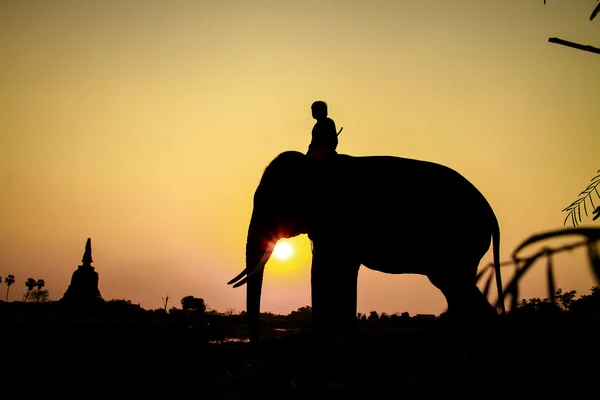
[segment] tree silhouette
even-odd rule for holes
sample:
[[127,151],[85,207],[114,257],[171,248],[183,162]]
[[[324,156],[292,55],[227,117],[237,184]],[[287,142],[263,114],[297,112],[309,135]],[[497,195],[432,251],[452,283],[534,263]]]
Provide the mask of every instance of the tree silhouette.
[[375,322],[379,320],[379,316],[377,312],[375,311],[371,311],[368,317],[367,316],[367,320],[371,322]]
[[570,308],[571,313],[575,316],[583,319],[590,316],[597,318],[600,316],[600,286],[594,286],[591,290],[591,294],[582,296],[578,299],[572,301]]
[[10,274],[5,278],[5,282],[7,286],[5,301],[8,302],[8,298],[10,286],[15,282],[15,278],[14,275]]
[[24,298],[24,301],[27,301],[28,298],[30,293],[34,288],[37,284],[37,282],[36,280],[32,278],[28,278],[26,282],[25,281],[25,286],[26,286],[28,290],[27,291]]
[[578,324],[585,326],[590,323],[596,325],[600,314],[600,287],[594,286],[591,290],[591,294],[575,299],[576,291],[568,291],[564,292],[559,287],[554,294],[554,300],[547,298],[542,299],[538,298],[524,299],[519,302],[515,310],[510,312],[524,321],[535,324],[542,323],[542,324],[549,323],[553,324],[560,323],[565,323],[571,327]]
[[29,296],[28,301],[29,301],[37,303],[44,303],[48,301],[49,299],[49,291],[44,289],[38,289],[36,286],[29,294]]
[[303,306],[296,310],[291,312],[289,315],[289,318],[291,321],[303,323],[310,323],[310,322],[312,318],[312,307],[310,306]]
[[203,298],[196,298],[190,295],[182,298],[181,302],[183,311],[187,313],[188,315],[193,314],[199,316],[203,316],[206,311],[206,305]]
[[[38,292],[39,294],[40,292],[45,285],[46,287],[46,281],[45,283],[43,279],[38,279],[35,283],[36,288],[37,286]],[[40,301],[40,296],[37,296],[36,304],[37,303]],[[48,292],[46,289],[46,294],[47,296]]]
[[562,293],[562,289],[558,288],[555,294],[555,298],[560,308],[564,311],[570,311],[576,295],[576,290],[569,291]]

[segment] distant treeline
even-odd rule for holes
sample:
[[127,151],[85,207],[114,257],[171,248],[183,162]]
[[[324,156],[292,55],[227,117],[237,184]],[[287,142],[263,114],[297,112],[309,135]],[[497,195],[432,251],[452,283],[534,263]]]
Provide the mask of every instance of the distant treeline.
[[[70,313],[74,315],[89,315],[121,317],[143,316],[155,319],[177,319],[194,320],[219,318],[242,321],[246,319],[246,311],[237,312],[232,309],[222,312],[208,309],[204,299],[186,295],[181,301],[181,308],[171,307],[168,311],[164,308],[146,310],[139,305],[128,300],[117,299],[86,305],[82,304],[78,305],[68,304],[57,301],[47,301],[39,303],[23,302],[19,301],[9,302],[0,301],[0,310],[5,316],[9,314],[20,313],[27,315],[33,312],[59,312]],[[595,314],[600,302],[600,287],[594,285],[589,294],[577,298],[577,291],[564,291],[559,288],[554,295],[554,300],[547,299],[533,298],[520,301],[516,310],[512,310],[509,314],[524,316],[536,315],[541,316],[560,314]],[[446,315],[419,314],[412,316],[407,312],[390,314],[383,312],[372,311],[368,314],[358,313],[357,320],[363,323],[376,323],[406,325],[437,319]],[[310,323],[312,315],[312,310],[310,306],[304,306],[286,315],[276,314],[269,312],[261,313],[261,320],[268,323],[275,323],[282,322],[302,325]]]
[[[233,310],[222,312],[208,310],[203,299],[187,295],[181,300],[182,308],[171,307],[168,311],[164,308],[145,310],[139,305],[128,300],[116,299],[82,305],[65,304],[59,301],[52,301],[36,303],[28,302],[0,302],[0,324],[16,321],[84,321],[107,322],[130,321],[142,323],[177,325],[193,328],[209,339],[216,340],[228,337],[242,337],[247,335],[247,320],[245,310],[237,313]],[[563,326],[600,321],[600,287],[592,287],[590,294],[576,298],[576,291],[563,291],[559,288],[551,299],[534,298],[520,301],[517,308],[508,313],[509,320],[521,324]],[[357,326],[369,329],[407,329],[424,328],[445,319],[445,312],[438,316],[418,314],[412,317],[408,312],[392,314],[372,312],[357,315]],[[304,306],[286,315],[280,315],[267,312],[261,314],[262,328],[271,334],[279,332],[291,332],[311,327],[312,311],[311,306]]]

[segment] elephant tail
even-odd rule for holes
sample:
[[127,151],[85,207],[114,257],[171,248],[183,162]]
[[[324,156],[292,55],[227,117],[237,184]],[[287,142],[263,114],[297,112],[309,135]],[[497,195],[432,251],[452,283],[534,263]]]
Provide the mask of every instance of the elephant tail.
[[498,302],[501,308],[502,316],[506,313],[504,301],[503,286],[501,277],[500,254],[500,233],[499,224],[497,219],[495,215],[493,215],[492,245],[493,247],[493,259],[496,281],[498,293]]

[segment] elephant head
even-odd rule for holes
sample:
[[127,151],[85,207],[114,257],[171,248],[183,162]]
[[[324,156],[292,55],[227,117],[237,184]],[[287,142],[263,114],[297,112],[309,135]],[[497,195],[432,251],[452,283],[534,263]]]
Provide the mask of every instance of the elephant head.
[[247,315],[249,319],[250,335],[251,340],[258,338],[258,327],[260,312],[260,303],[264,268],[272,253],[275,245],[279,239],[292,237],[309,232],[310,227],[309,218],[312,211],[311,193],[308,189],[313,176],[308,159],[305,154],[290,151],[280,154],[265,170],[254,196],[253,210],[248,230],[246,246],[246,268],[228,283],[237,287],[247,283]]

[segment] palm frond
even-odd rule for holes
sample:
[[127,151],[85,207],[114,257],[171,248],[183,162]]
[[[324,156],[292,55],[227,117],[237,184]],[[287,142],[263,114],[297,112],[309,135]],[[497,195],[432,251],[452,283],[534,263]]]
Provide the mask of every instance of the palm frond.
[[[591,183],[579,194],[579,198],[561,211],[568,213],[562,225],[566,225],[568,219],[571,218],[573,226],[576,227],[582,221],[581,212],[581,206],[583,202],[584,211],[586,218],[588,215],[586,201],[590,202],[592,209],[596,208],[594,203],[592,194],[595,193],[599,200],[600,198],[600,194],[598,191],[598,187],[600,183],[600,170],[598,170],[598,175],[591,179]],[[598,215],[593,218],[593,220],[597,220]],[[596,210],[593,213],[595,214],[600,211]]]

